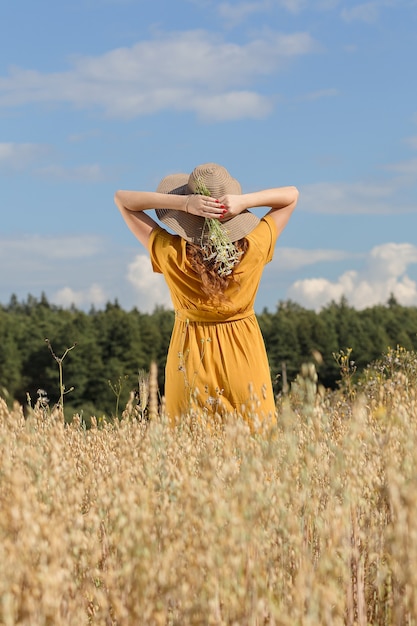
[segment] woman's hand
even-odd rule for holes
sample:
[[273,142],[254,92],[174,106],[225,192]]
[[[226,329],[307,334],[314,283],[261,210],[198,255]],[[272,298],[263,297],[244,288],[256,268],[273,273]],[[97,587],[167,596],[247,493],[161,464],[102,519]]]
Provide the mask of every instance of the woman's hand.
[[184,211],[201,217],[225,220],[229,219],[239,214],[248,207],[243,195],[228,194],[218,199],[209,196],[199,195],[188,195],[184,204]]
[[229,194],[224,196],[219,199],[220,205],[224,209],[223,219],[227,220],[239,214],[244,210],[248,208],[244,200],[244,195],[239,195]]
[[183,209],[184,211],[197,216],[205,218],[218,219],[222,219],[226,212],[225,206],[219,200],[209,196],[199,195],[193,195],[195,194],[186,196],[186,197]]

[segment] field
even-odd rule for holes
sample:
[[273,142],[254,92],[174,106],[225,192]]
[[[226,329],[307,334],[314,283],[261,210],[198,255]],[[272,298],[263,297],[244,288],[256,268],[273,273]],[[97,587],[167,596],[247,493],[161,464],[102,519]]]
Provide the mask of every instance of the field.
[[341,360],[340,389],[333,393],[318,387],[314,365],[305,365],[287,395],[278,399],[278,427],[253,433],[243,421],[209,424],[190,415],[174,429],[152,408],[150,420],[143,420],[131,402],[118,422],[92,419],[89,429],[77,415],[70,425],[64,423],[60,409],[50,410],[39,403],[24,416],[22,406],[9,407],[0,400],[0,626],[88,625],[283,625],[417,625],[417,355],[401,349],[389,350],[357,383],[346,354]]

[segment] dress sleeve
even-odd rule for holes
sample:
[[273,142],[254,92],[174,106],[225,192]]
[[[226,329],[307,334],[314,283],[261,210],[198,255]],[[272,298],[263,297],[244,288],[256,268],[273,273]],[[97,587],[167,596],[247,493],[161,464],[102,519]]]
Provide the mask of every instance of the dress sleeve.
[[178,268],[182,268],[186,254],[185,241],[180,236],[170,233],[163,228],[158,226],[153,229],[149,238],[149,251],[152,268],[155,273],[163,273],[167,278],[167,274],[176,272]]
[[278,234],[276,225],[274,220],[271,216],[265,215],[260,221],[257,227],[250,234],[248,238],[253,241],[262,255],[264,260],[264,264],[268,263],[272,260],[275,246]]
[[275,220],[270,216],[266,215],[263,219],[269,226],[270,236],[270,245],[267,254],[266,263],[268,263],[272,260],[276,243],[278,236],[278,232]]
[[152,231],[149,238],[149,249],[150,257],[152,268],[155,273],[163,273],[162,267],[164,266],[166,260],[168,249],[167,245],[164,245],[166,241],[165,235],[168,235],[167,231],[157,225]]

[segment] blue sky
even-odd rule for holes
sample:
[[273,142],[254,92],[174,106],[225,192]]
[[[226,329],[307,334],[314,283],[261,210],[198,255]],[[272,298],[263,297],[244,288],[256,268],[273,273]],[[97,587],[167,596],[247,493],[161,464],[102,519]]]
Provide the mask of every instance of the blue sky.
[[1,8],[0,67],[0,302],[6,305],[13,293],[21,299],[44,292],[52,303],[86,309],[117,299],[124,308],[153,312],[155,305],[171,305],[161,276],[152,274],[145,249],[129,233],[112,200],[116,189],[155,189],[160,179],[170,172],[189,172],[199,163],[215,161],[225,166],[242,184],[243,191],[293,184],[301,190],[298,208],[279,241],[273,261],[265,270],[255,309],[274,311],[278,301],[290,299],[315,310],[344,295],[356,309],[386,302],[392,292],[402,304],[417,306],[417,0],[253,0],[224,2],[211,0],[13,0]]

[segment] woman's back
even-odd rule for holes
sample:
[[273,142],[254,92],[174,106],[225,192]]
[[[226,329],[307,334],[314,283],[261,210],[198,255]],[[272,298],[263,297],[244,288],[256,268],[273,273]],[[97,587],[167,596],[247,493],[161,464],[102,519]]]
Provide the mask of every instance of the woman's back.
[[247,250],[234,270],[234,279],[230,283],[224,294],[217,303],[209,300],[202,291],[201,278],[193,269],[187,257],[185,240],[162,229],[156,229],[150,240],[150,251],[152,264],[155,272],[163,273],[171,293],[173,304],[175,310],[196,310],[218,312],[220,320],[253,309],[256,294],[265,264],[271,260],[277,235],[275,224],[271,218],[266,217],[261,220],[256,228],[246,236],[248,243]]

